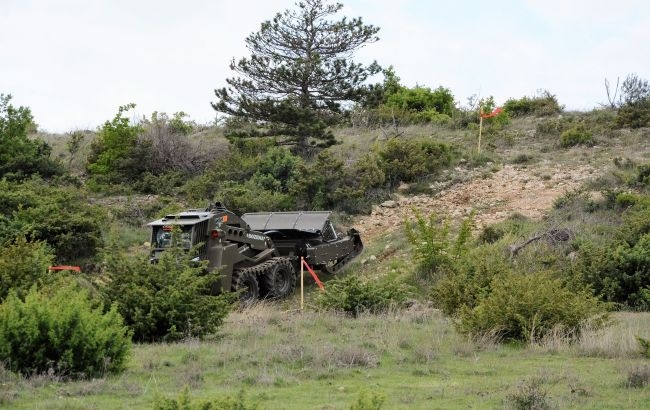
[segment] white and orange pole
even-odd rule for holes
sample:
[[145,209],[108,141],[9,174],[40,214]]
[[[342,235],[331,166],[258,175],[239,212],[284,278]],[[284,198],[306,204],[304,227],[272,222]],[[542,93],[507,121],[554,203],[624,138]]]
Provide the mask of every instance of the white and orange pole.
[[479,126],[478,146],[478,154],[480,154],[481,150],[481,143],[482,129],[483,117],[482,106],[480,106],[479,113],[479,119],[480,117]]
[[301,311],[305,310],[304,309],[304,259],[305,258],[301,257],[300,270],[300,289],[301,293],[300,306]]

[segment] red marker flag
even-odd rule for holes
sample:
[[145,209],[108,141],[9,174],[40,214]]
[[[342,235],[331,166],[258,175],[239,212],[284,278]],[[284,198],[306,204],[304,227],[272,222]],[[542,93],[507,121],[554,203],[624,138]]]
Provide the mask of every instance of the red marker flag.
[[494,117],[502,112],[503,110],[502,108],[496,107],[495,110],[490,113],[483,113],[481,110],[480,115],[480,116],[485,119]]

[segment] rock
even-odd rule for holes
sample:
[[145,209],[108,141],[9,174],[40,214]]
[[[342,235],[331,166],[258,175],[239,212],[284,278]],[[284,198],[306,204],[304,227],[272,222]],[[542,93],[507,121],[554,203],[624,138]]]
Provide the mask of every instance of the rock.
[[401,182],[397,189],[397,191],[402,192],[408,191],[408,190],[410,187],[410,185],[406,183],[402,182]]
[[387,200],[389,201],[383,201],[385,202],[381,203],[381,207],[388,208],[394,208],[398,207],[398,203],[396,201],[392,200]]

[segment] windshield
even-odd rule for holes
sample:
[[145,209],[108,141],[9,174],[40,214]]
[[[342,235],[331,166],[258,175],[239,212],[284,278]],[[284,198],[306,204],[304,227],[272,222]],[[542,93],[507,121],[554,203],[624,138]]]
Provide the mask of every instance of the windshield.
[[[153,229],[153,241],[152,246],[155,248],[168,248],[174,245],[180,246],[185,249],[190,249],[192,244],[191,237],[192,239],[192,226],[182,226],[178,227],[166,226],[155,226]],[[177,242],[172,241],[177,237]]]

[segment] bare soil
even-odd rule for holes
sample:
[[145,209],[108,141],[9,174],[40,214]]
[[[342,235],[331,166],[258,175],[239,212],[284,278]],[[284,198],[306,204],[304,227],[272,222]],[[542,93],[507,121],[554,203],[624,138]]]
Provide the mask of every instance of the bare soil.
[[357,217],[352,224],[366,241],[371,241],[380,235],[402,227],[406,217],[411,220],[414,208],[426,215],[433,213],[455,219],[459,219],[475,211],[475,225],[477,229],[504,220],[515,212],[535,220],[540,220],[552,206],[554,201],[568,191],[576,190],[588,179],[594,178],[598,173],[591,165],[577,165],[570,167],[559,165],[537,165],[533,168],[513,165],[505,165],[494,173],[482,173],[470,170],[464,181],[456,183],[443,189],[435,195],[396,196],[395,200],[374,207],[371,215]]

